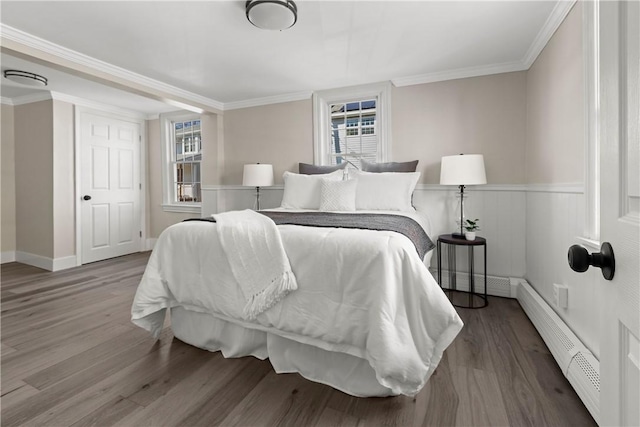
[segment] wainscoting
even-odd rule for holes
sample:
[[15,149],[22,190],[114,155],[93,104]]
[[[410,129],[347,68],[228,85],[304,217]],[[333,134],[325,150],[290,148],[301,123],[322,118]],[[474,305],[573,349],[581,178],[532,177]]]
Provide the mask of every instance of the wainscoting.
[[[489,275],[504,277],[523,277],[525,273],[525,241],[526,219],[525,213],[526,199],[525,186],[499,185],[468,188],[468,198],[465,203],[465,217],[480,218],[481,230],[478,234],[488,239],[487,259]],[[435,185],[419,185],[414,194],[414,204],[418,210],[428,213],[432,224],[432,240],[436,240],[438,235],[455,231],[456,189]],[[252,208],[255,200],[255,189],[239,186],[212,186],[203,188],[203,217],[213,213],[231,210]],[[260,196],[261,208],[271,208],[279,206],[282,200],[283,186],[275,186],[261,189]],[[482,260],[476,257],[477,268],[482,269]],[[437,267],[437,260],[434,255],[431,264],[432,268]],[[460,257],[467,255],[460,253]]]
[[[579,238],[584,235],[585,211],[584,190],[581,184],[553,184],[549,185],[488,185],[467,188],[469,197],[465,203],[465,215],[470,218],[480,218],[481,236],[487,239],[487,254],[488,294],[518,299],[517,287],[520,280],[527,282],[546,304],[577,337],[587,355],[592,354],[596,363],[599,356],[599,344],[601,329],[601,311],[599,304],[605,291],[599,279],[599,270],[592,269],[580,275],[570,269],[567,262],[567,250],[571,245],[584,242]],[[433,239],[442,234],[455,230],[456,189],[437,185],[419,185],[413,195],[416,208],[429,214],[432,224]],[[208,215],[219,211],[252,208],[256,190],[240,186],[218,186],[203,189],[203,214]],[[261,206],[267,208],[280,206],[283,190],[282,186],[261,189]],[[569,286],[568,308],[560,308],[554,302],[553,283]],[[467,254],[459,247],[458,270],[465,271]],[[476,273],[482,273],[482,256],[476,256]],[[437,257],[433,255],[430,269],[435,276],[437,272]],[[458,287],[466,287],[466,274],[458,276]],[[594,403],[588,397],[585,401],[593,414]],[[443,271],[444,286],[446,286],[447,271]],[[478,274],[476,283],[482,283],[482,278]],[[549,341],[548,346],[556,345]],[[448,268],[444,262],[443,270]]]
[[[606,289],[602,285],[600,270],[592,268],[581,274],[576,273],[568,267],[567,252],[570,245],[583,243],[579,239],[584,233],[585,202],[582,188],[567,188],[552,187],[538,191],[528,190],[526,197],[526,279],[595,356],[599,358],[599,342],[601,331],[601,310],[599,304]],[[569,286],[568,308],[559,308],[554,304],[553,283]],[[597,249],[588,247],[590,252]]]

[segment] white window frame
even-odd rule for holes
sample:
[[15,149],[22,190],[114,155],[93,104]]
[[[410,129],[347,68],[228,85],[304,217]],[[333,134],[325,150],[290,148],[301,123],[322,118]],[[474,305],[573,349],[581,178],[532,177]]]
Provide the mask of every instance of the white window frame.
[[329,105],[337,103],[376,98],[376,116],[378,141],[377,162],[387,162],[391,157],[391,82],[372,84],[314,92],[313,97],[314,148],[314,165],[331,165],[330,143],[331,139],[330,128],[331,115]]
[[[200,213],[202,208],[202,202],[176,202],[175,193],[175,188],[173,180],[173,170],[174,164],[172,159],[174,146],[173,133],[172,127],[174,122],[194,120],[200,120],[202,130],[202,120],[201,116],[193,113],[179,112],[175,113],[160,114],[161,130],[160,134],[162,147],[162,168],[163,196],[163,201],[162,208],[166,212]],[[200,140],[202,154],[202,139],[201,142]]]

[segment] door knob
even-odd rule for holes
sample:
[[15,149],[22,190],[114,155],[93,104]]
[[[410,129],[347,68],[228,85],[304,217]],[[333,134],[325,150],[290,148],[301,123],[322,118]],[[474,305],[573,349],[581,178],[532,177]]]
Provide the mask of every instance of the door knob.
[[601,252],[589,254],[585,247],[578,245],[574,245],[569,248],[568,255],[568,261],[571,268],[577,272],[583,272],[587,271],[590,265],[597,267],[602,269],[602,274],[606,280],[612,280],[615,272],[615,259],[612,247],[607,241],[601,244]]
[[83,197],[83,201],[84,200],[86,201],[91,200],[91,196],[89,195],[84,195]]

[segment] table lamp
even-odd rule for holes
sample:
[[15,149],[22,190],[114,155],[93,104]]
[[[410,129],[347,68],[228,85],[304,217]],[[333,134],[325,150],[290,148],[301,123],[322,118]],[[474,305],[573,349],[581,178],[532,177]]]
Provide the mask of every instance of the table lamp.
[[243,186],[247,186],[256,187],[256,210],[260,210],[260,204],[259,200],[260,194],[260,187],[271,186],[274,184],[273,166],[270,164],[262,164],[258,163],[256,164],[245,164],[243,172]]
[[440,185],[458,185],[460,192],[460,231],[452,234],[456,238],[465,238],[463,229],[464,223],[463,203],[464,197],[464,190],[466,185],[479,185],[487,183],[486,178],[483,155],[473,154],[462,154],[451,156],[444,156],[441,160],[441,168]]

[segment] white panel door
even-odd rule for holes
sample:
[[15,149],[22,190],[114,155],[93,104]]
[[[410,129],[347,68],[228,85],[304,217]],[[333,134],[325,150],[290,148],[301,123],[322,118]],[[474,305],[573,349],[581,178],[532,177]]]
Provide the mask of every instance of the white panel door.
[[139,124],[83,112],[80,116],[80,126],[81,192],[80,196],[81,210],[82,264],[141,251],[140,171],[140,133]]
[[640,80],[638,73],[640,62],[640,3],[636,1],[623,2],[600,2],[600,83],[601,115],[600,123],[601,211],[601,239],[611,243],[615,256],[615,274],[612,281],[602,281],[602,285],[606,291],[603,303],[603,333],[600,344],[601,395],[600,400],[600,425],[631,426],[640,426],[640,156],[639,110]]

